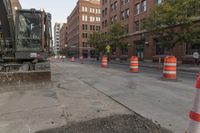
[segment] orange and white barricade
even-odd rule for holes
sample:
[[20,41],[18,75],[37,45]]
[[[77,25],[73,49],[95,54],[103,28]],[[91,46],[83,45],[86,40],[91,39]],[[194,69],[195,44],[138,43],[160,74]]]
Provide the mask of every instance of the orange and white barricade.
[[139,64],[138,57],[136,56],[132,56],[130,62],[130,71],[134,73],[140,72],[139,71]]
[[194,99],[194,103],[192,108],[189,114],[189,118],[190,120],[189,125],[185,132],[186,133],[200,133],[200,73],[199,73],[196,83],[196,94]]
[[104,68],[108,67],[108,63],[107,56],[104,55],[102,58],[102,62],[101,67],[105,67]]
[[165,79],[176,79],[177,77],[177,61],[176,57],[172,56],[169,56],[165,57],[164,61],[163,76]]

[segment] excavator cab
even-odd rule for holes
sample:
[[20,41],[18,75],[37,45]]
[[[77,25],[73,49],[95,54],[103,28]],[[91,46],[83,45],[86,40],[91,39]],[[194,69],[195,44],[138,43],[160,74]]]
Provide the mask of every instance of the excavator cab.
[[29,9],[31,10],[18,10],[16,11],[15,30],[15,56],[16,59],[32,60],[37,59],[47,59],[48,57],[49,49],[52,38],[51,29],[51,15],[41,10]]

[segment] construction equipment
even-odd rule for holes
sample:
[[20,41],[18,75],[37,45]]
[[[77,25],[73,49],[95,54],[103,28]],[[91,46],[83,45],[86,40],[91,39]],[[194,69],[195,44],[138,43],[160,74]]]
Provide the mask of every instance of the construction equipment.
[[[31,9],[27,10],[23,9],[16,9],[15,14],[15,19],[14,19],[12,10],[10,0],[1,0],[0,6],[0,13],[5,13],[3,17],[0,17],[0,82],[13,82],[17,79],[17,81],[35,81],[42,78],[37,77],[45,77],[45,81],[51,80],[51,76],[50,63],[48,58],[50,51],[50,46],[52,46],[52,39],[51,18],[51,14],[47,13],[43,10],[39,10]],[[10,75],[8,80],[5,77],[5,75]],[[27,78],[29,74],[34,78]],[[14,77],[18,77],[16,78],[12,78],[12,74],[13,72]],[[23,76],[24,73],[27,76]],[[37,73],[38,75],[32,74]]]

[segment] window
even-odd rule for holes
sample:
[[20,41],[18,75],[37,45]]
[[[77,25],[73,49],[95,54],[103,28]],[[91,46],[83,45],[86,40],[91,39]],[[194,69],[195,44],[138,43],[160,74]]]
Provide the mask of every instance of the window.
[[82,21],[87,21],[87,15],[83,15],[82,17]]
[[96,14],[99,14],[99,9],[96,9]]
[[96,31],[100,31],[100,26],[96,26]]
[[95,9],[94,8],[90,8],[90,13],[95,13]]
[[146,0],[143,0],[142,3],[141,12],[143,12],[147,10],[147,4]]
[[164,1],[162,0],[156,0],[156,3],[157,5],[162,3]]
[[125,18],[125,12],[123,10],[121,13],[121,19],[124,20]]
[[107,15],[107,8],[105,8],[105,14],[103,15]]
[[100,22],[100,17],[96,17],[96,21],[99,22]]
[[136,21],[135,24],[135,31],[139,31],[140,30],[139,21]]
[[136,15],[140,13],[140,4],[139,3],[135,5],[136,9],[135,7],[136,10],[135,13]]
[[125,19],[128,18],[129,18],[129,12],[130,14],[129,9],[126,9],[125,14]]
[[104,16],[105,11],[103,9],[102,12],[102,16]]
[[82,24],[82,28],[83,30],[87,30],[87,26],[88,28],[87,24]]
[[87,7],[84,7],[83,5],[82,10],[83,12],[87,12]]
[[90,16],[90,22],[94,22],[95,21],[95,17],[94,16]]
[[87,33],[82,33],[82,37],[85,38],[87,38]]
[[93,31],[91,30],[95,31],[95,25],[90,25],[90,30]]
[[112,4],[111,5],[111,9],[112,11],[117,9],[117,1]]

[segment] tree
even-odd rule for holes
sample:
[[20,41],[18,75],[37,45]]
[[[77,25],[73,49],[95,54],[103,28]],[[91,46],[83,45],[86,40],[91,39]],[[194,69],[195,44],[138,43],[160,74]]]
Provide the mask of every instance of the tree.
[[177,44],[190,43],[188,44],[200,42],[200,20],[198,23],[197,21],[197,17],[199,14],[200,5],[200,1],[198,0],[166,0],[161,4],[156,6],[152,11],[150,15],[146,20],[144,26],[145,24],[145,28],[151,36],[152,35],[159,42],[162,47],[166,48],[171,52],[169,53],[173,54],[173,50],[176,44],[177,46]]
[[102,41],[104,41],[104,37],[101,33],[97,32],[92,32],[94,33],[90,34],[88,42],[90,45],[90,46],[95,48],[95,49],[100,51],[101,53],[103,51],[105,47],[105,43]]
[[123,40],[122,37],[125,33],[124,29],[125,29],[123,25],[119,22],[116,22],[112,24],[109,29],[108,34],[108,40],[111,45],[111,47],[123,49],[124,48],[126,44]]

